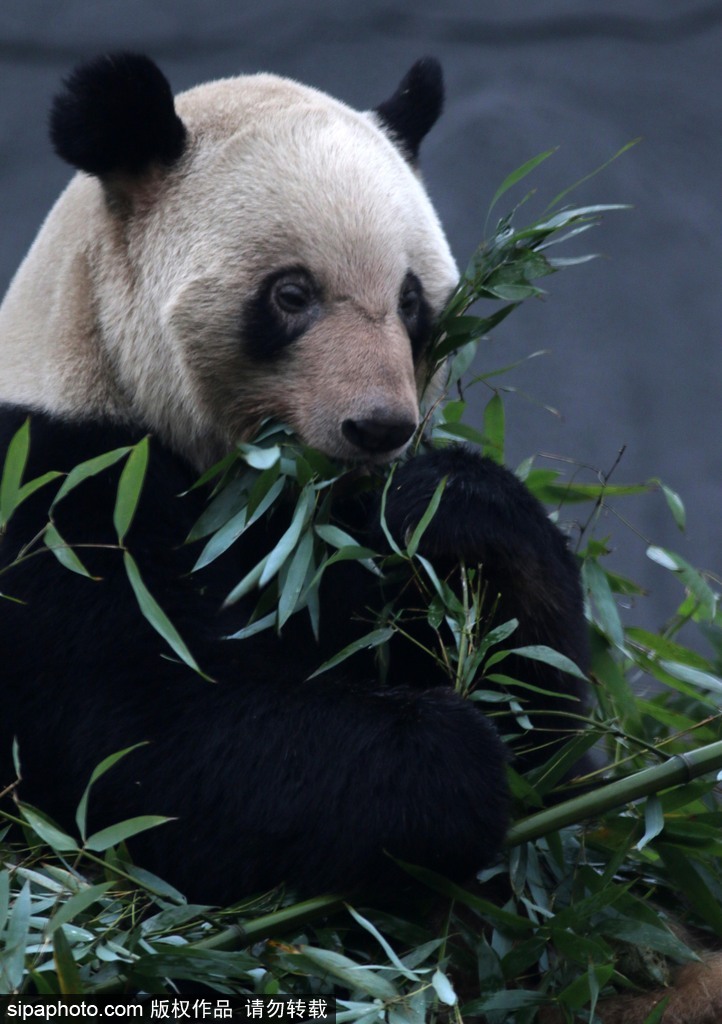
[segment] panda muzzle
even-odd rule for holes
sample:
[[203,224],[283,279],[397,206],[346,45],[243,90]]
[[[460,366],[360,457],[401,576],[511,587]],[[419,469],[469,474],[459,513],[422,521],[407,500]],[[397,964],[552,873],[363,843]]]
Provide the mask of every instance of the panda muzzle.
[[416,428],[416,422],[409,417],[399,418],[383,415],[378,415],[355,419],[345,419],[342,423],[342,433],[349,442],[364,453],[375,454],[394,451],[403,447],[410,439]]

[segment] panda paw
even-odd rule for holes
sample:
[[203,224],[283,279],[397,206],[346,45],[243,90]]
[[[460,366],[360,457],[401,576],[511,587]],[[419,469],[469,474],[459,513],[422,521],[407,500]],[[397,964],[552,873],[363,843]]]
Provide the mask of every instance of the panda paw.
[[543,508],[513,473],[489,459],[461,446],[455,446],[420,455],[410,460],[395,471],[387,496],[385,512],[386,524],[397,543],[404,546],[427,509],[440,482],[445,481],[439,508],[423,534],[419,551],[433,560],[473,563],[507,561],[517,562],[536,553],[565,546],[563,537],[549,520]]

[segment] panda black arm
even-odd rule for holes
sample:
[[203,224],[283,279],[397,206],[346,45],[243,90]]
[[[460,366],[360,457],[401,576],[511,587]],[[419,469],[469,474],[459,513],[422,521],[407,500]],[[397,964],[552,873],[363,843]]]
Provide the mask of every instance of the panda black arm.
[[[466,448],[455,446],[420,455],[397,467],[385,504],[388,528],[401,544],[421,519],[441,479],[447,478],[439,509],[423,536],[419,552],[428,557],[441,577],[452,574],[461,561],[471,568],[479,566],[488,609],[496,602],[496,609],[490,627],[515,618],[519,624],[505,646],[545,645],[566,656],[584,673],[589,662],[587,628],[578,567],[563,535],[550,520],[542,506],[512,472]],[[502,672],[547,691],[545,697],[538,697],[533,719],[542,749],[526,759],[527,765],[550,756],[550,743],[568,733],[570,726],[566,714],[584,714],[587,690],[581,680],[547,664],[513,656],[503,663]],[[391,663],[411,684],[414,675],[421,685],[428,685],[429,657],[407,643]],[[374,526],[377,544],[383,541],[379,525]],[[433,638],[424,634],[422,638],[433,646]],[[535,698],[528,698],[530,709]]]
[[[147,483],[129,540],[148,586],[216,683],[206,682],[174,658],[140,614],[116,550],[82,549],[83,558],[100,579],[92,581],[67,571],[49,553],[25,562],[4,575],[3,590],[22,600],[0,605],[0,646],[3,656],[0,781],[11,782],[10,745],[17,735],[24,776],[19,794],[71,827],[74,809],[94,767],[106,755],[137,743],[147,743],[124,759],[96,785],[90,804],[92,829],[141,814],[166,814],[178,819],[137,839],[132,849],[140,863],[170,880],[194,900],[226,902],[285,881],[300,892],[394,888],[401,878],[390,857],[416,862],[462,880],[495,857],[506,827],[505,753],[495,731],[476,709],[444,687],[423,691],[403,685],[380,686],[375,677],[335,672],[307,681],[303,657],[270,633],[242,643],[224,642],[218,634],[217,605],[206,588],[184,573],[186,554],[176,546],[199,511],[176,497],[194,473],[162,445],[152,444]],[[64,469],[107,448],[138,440],[135,433],[32,416],[30,477],[51,468]],[[73,542],[89,531],[92,543],[113,542],[111,519],[117,474],[109,472],[86,482],[56,507],[60,532]],[[50,498],[40,491],[12,517],[3,545],[3,564],[42,527]],[[24,411],[7,409],[0,417],[3,446],[24,418]]]

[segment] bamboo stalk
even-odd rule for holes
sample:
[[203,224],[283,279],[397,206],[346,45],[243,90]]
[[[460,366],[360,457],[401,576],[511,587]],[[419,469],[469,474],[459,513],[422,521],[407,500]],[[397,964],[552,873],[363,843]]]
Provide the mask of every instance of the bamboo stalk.
[[670,757],[665,763],[643,770],[625,778],[614,781],[599,789],[574,797],[555,806],[533,814],[513,824],[507,835],[507,845],[514,846],[533,840],[556,830],[600,815],[612,808],[690,781],[704,774],[722,769],[722,740],[703,747]]
[[328,895],[304,901],[240,924],[230,926],[207,938],[192,943],[192,948],[221,950],[242,948],[261,938],[266,938],[289,928],[297,927],[318,916],[333,913],[343,905],[343,899],[336,895]]

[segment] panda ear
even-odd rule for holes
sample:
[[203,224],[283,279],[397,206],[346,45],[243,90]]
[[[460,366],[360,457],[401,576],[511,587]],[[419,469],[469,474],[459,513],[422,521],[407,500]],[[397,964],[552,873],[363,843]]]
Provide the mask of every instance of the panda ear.
[[443,75],[440,63],[435,58],[426,57],[417,61],[409,70],[393,95],[374,110],[382,126],[387,129],[411,163],[416,163],[421,142],[440,115],[443,107],[444,93]]
[[170,165],[181,156],[185,145],[186,129],[175,111],[170,84],[155,63],[145,56],[127,53],[104,55],[76,68],[64,82],[65,90],[55,97],[50,116],[50,137],[55,150],[62,159],[83,171],[101,177],[118,172],[133,176],[139,175],[154,163]]

